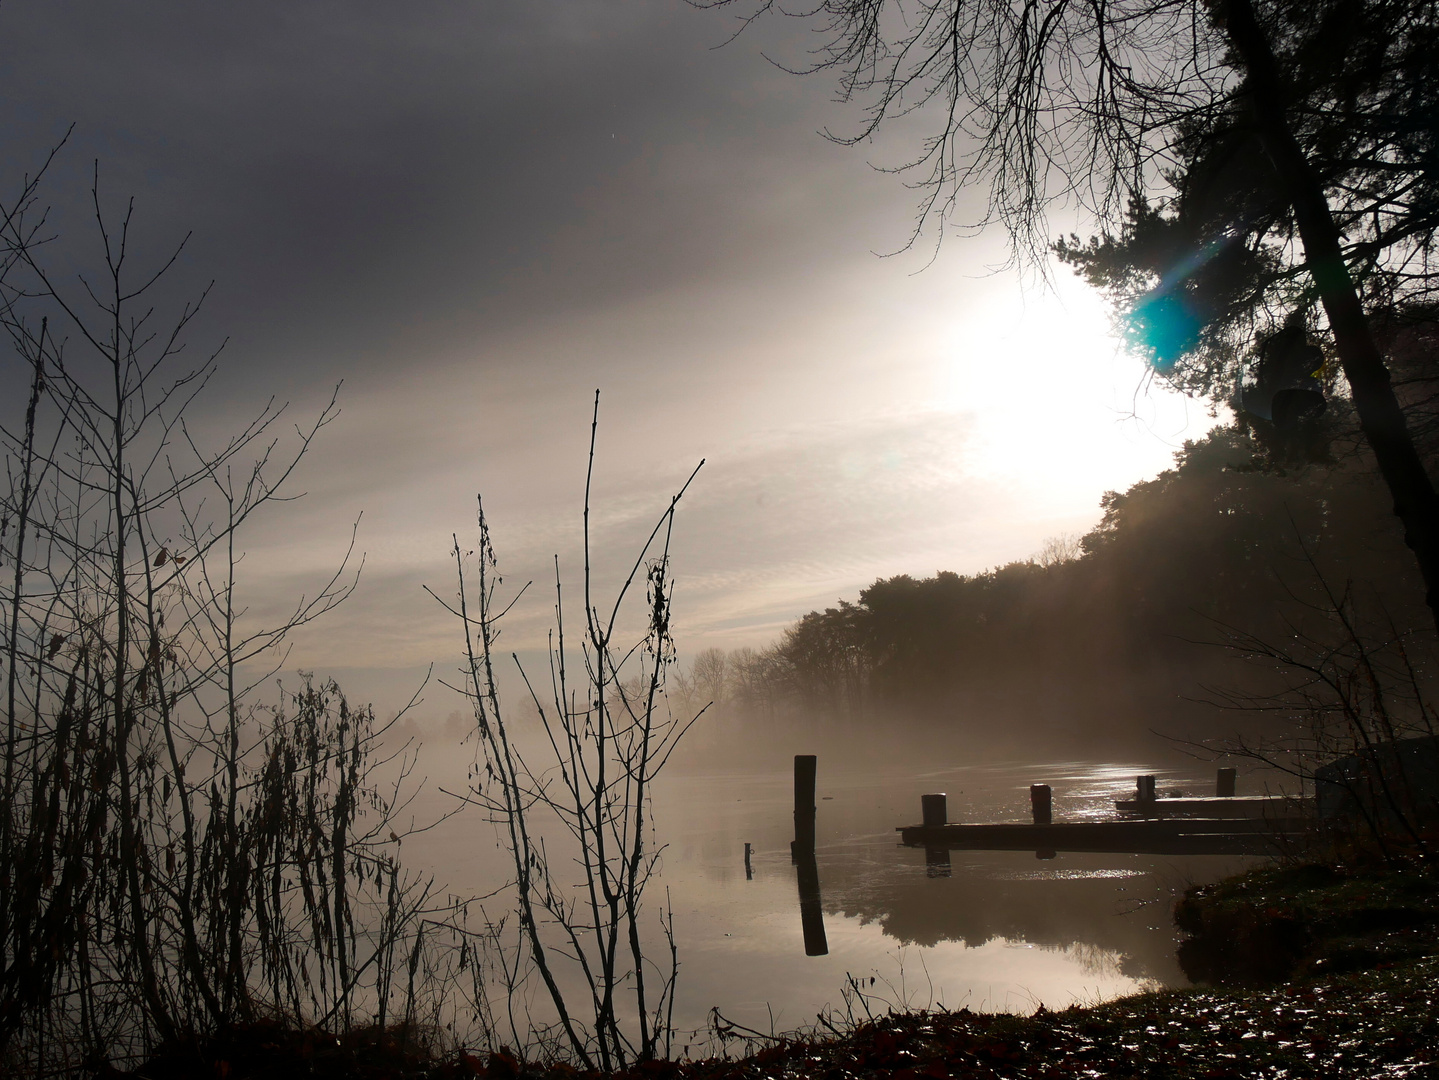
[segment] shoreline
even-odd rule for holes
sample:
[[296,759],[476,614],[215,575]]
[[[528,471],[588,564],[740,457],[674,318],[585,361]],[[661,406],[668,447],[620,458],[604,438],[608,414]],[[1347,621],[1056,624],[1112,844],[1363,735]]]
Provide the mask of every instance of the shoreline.
[[[1367,870],[1314,864],[1296,867],[1266,867],[1188,891],[1176,908],[1176,922],[1188,932],[1188,962],[1222,964],[1224,949],[1257,962],[1231,969],[1232,985],[1205,985],[1137,994],[1103,1003],[1024,1015],[937,1010],[886,1013],[838,1033],[781,1035],[759,1050],[738,1056],[647,1062],[608,1075],[633,1080],[800,1080],[1098,1077],[1415,1077],[1439,1075],[1439,876],[1416,869]],[[335,1080],[521,1080],[572,1080],[600,1076],[565,1065],[540,1066],[519,1061],[504,1049],[491,1053],[452,1052],[442,1058],[398,1029],[343,1038],[257,1027],[152,1059],[128,1073],[102,1068],[94,1077],[158,1080],[205,1075],[224,1079],[313,1077]],[[755,1040],[737,1032],[728,1037],[748,1049]]]

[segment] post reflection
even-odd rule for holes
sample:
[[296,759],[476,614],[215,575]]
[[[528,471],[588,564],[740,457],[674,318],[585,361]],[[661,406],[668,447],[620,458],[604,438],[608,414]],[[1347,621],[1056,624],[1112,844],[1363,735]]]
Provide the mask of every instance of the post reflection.
[[948,847],[926,846],[925,851],[926,871],[929,878],[946,878],[952,876],[952,868],[950,852]]
[[828,953],[827,939],[824,925],[818,871],[814,852],[796,849],[793,855],[797,873],[801,920],[806,956],[822,956]]

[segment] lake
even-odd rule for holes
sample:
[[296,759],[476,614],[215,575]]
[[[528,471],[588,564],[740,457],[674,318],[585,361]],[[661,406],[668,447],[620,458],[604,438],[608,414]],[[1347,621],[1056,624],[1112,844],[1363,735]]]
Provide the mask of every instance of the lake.
[[[792,762],[787,756],[761,772],[674,771],[660,778],[653,804],[663,855],[660,873],[645,895],[651,911],[669,894],[681,967],[674,1022],[680,1031],[704,1029],[712,1007],[728,1019],[768,1033],[812,1025],[820,1011],[844,1008],[845,987],[859,985],[875,1011],[903,1005],[1025,1012],[1095,1002],[1146,989],[1188,984],[1176,960],[1172,904],[1186,886],[1236,873],[1255,860],[1239,856],[1172,856],[1070,853],[1040,860],[1034,852],[952,852],[947,877],[928,866],[924,850],[901,847],[895,828],[919,821],[921,793],[946,791],[951,821],[1028,821],[1030,783],[1053,785],[1055,821],[1110,817],[1115,797],[1131,794],[1137,773],[1156,774],[1161,792],[1212,793],[1214,773],[1204,766],[1168,768],[1141,761],[972,764],[884,763],[829,768],[819,755],[816,858],[826,954],[806,956],[795,866],[791,864]],[[405,842],[409,866],[431,865],[453,893],[481,893],[503,880],[503,854],[488,823],[466,814]],[[752,844],[751,877],[746,877],[745,842]]]

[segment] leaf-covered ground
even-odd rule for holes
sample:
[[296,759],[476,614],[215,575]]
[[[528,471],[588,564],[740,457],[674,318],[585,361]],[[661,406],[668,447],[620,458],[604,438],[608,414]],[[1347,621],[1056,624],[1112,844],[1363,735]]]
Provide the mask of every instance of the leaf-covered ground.
[[[785,1040],[744,1058],[649,1063],[624,1074],[624,1080],[933,1080],[952,1078],[1324,1078],[1439,1077],[1439,959],[1429,958],[1374,971],[1262,990],[1196,989],[1127,998],[1100,1006],[1023,1016],[953,1012],[899,1014],[864,1023],[842,1038]],[[196,1051],[160,1056],[127,1075],[148,1080],[248,1080],[320,1077],[336,1080],[440,1080],[444,1078],[579,1080],[587,1075],[568,1068],[528,1068],[507,1055],[457,1055],[439,1063],[392,1040],[349,1040],[253,1029]]]
[[865,1025],[841,1041],[778,1047],[738,1063],[700,1062],[682,1071],[695,1080],[752,1080],[781,1077],[844,1080],[853,1077],[890,1077],[900,1080],[1007,1077],[1246,1077],[1339,1077],[1439,1076],[1439,961],[1429,960],[1321,983],[1295,984],[1267,990],[1190,990],[1129,998],[1101,1006],[1022,1017],[968,1013],[899,1015]]

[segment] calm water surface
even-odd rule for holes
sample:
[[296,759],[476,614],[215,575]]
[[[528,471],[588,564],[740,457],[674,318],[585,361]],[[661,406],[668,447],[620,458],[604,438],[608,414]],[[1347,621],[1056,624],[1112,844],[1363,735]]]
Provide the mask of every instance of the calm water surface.
[[[791,864],[792,772],[788,759],[770,773],[735,775],[672,773],[655,790],[654,808],[664,852],[661,873],[646,895],[652,905],[670,895],[681,964],[675,1021],[680,1029],[703,1028],[711,1006],[748,1027],[783,1030],[811,1024],[820,1010],[843,1007],[842,991],[851,975],[884,1004],[1019,1011],[1097,1001],[1144,989],[1187,984],[1175,960],[1172,902],[1187,885],[1235,873],[1251,861],[1240,857],[1065,853],[1040,861],[1033,852],[953,852],[947,878],[927,872],[925,851],[901,846],[894,828],[918,821],[921,793],[945,791],[952,821],[1028,821],[1030,783],[1053,785],[1055,821],[1111,816],[1113,798],[1131,793],[1136,773],[1158,774],[1161,790],[1212,791],[1212,775],[1130,763],[1053,762],[1044,764],[875,766],[846,770],[828,769],[821,754],[818,785],[817,863],[827,955],[806,956],[795,867]],[[489,826],[460,818],[406,843],[408,858],[431,862],[455,892],[484,891],[503,879],[503,863]],[[752,880],[745,876],[744,843],[752,844]]]

